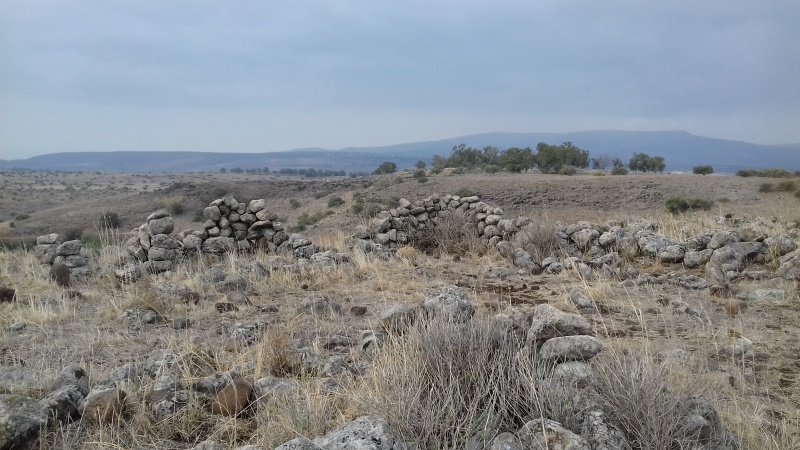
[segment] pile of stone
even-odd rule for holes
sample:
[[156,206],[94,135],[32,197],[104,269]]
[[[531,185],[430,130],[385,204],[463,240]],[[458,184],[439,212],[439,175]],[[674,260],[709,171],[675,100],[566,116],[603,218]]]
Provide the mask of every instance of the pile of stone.
[[[400,199],[398,207],[381,212],[374,218],[369,227],[362,225],[356,227],[354,238],[372,242],[378,246],[366,246],[374,249],[381,249],[385,246],[392,247],[407,244],[414,233],[421,232],[434,228],[450,215],[461,217],[465,222],[474,226],[478,237],[484,245],[494,246],[505,237],[514,234],[517,225],[515,221],[503,220],[503,210],[484,203],[476,196],[463,197],[452,195],[442,195],[434,194],[422,200],[412,202],[404,198]],[[365,247],[363,243],[359,247]]]
[[55,264],[64,264],[69,270],[71,279],[80,279],[85,278],[90,274],[89,260],[80,240],[70,240],[62,243],[59,235],[54,233],[37,237],[37,244],[34,248],[34,254],[40,263],[52,266]]
[[174,229],[174,221],[168,211],[162,209],[153,213],[147,217],[146,223],[132,230],[132,235],[126,243],[126,248],[129,254],[143,263],[143,269],[151,273],[161,273],[172,269],[175,264],[183,260],[184,252],[183,242],[169,235]]
[[197,238],[190,239],[193,249],[199,248],[204,252],[213,253],[227,247],[238,250],[250,250],[254,245],[273,250],[289,239],[284,230],[283,224],[277,221],[277,216],[266,209],[266,201],[262,199],[252,200],[248,203],[240,202],[233,197],[229,196],[211,202],[203,212],[206,221],[203,225],[203,231],[189,233]]

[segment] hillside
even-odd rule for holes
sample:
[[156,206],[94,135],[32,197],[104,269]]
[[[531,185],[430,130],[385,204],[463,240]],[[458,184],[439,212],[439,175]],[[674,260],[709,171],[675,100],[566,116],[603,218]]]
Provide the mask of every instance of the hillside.
[[275,170],[286,168],[310,168],[352,172],[372,170],[384,161],[394,161],[400,169],[412,167],[417,160],[429,162],[434,154],[448,155],[453,147],[462,143],[477,148],[491,145],[501,149],[512,147],[534,147],[540,142],[555,144],[569,141],[589,151],[592,156],[606,154],[627,161],[634,151],[663,156],[666,160],[668,171],[690,171],[694,165],[711,164],[717,173],[731,173],[744,168],[784,167],[793,170],[800,170],[800,149],[797,145],[773,146],[698,136],[682,131],[637,132],[625,131],[585,131],[569,133],[488,133],[456,137],[443,140],[409,143],[378,147],[353,147],[336,150],[316,149],[303,149],[281,152],[257,153],[166,152],[82,152],[41,155],[21,160],[0,160],[0,169],[18,168],[35,170],[143,172],[202,172],[217,171],[221,168],[268,168]]

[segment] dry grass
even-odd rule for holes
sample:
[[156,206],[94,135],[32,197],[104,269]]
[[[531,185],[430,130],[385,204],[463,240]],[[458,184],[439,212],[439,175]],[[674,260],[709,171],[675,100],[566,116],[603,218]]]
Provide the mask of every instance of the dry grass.
[[[107,377],[125,362],[143,362],[154,348],[178,354],[174,370],[188,385],[209,373],[232,371],[253,378],[277,374],[294,384],[285,393],[263,396],[243,418],[226,419],[210,414],[205,397],[195,395],[193,405],[162,422],[154,421],[143,399],[153,381],[147,378],[121,384],[131,399],[130,414],[120,422],[100,427],[77,422],[46,430],[39,448],[188,448],[205,439],[213,438],[231,447],[250,444],[269,449],[297,436],[316,437],[364,412],[383,415],[408,439],[425,448],[463,448],[469,438],[517,428],[527,420],[544,416],[574,427],[581,421],[581,410],[571,399],[580,386],[552,387],[546,380],[549,369],[517,356],[518,343],[491,326],[490,317],[498,307],[513,306],[529,313],[536,303],[550,303],[574,312],[567,293],[580,287],[602,312],[592,316],[594,330],[607,349],[592,362],[598,391],[635,448],[690,448],[680,419],[685,415],[680,398],[703,393],[717,409],[724,424],[745,448],[792,449],[800,447],[800,382],[796,351],[800,311],[796,283],[743,280],[733,286],[742,291],[769,290],[775,298],[753,301],[747,310],[732,318],[705,292],[688,291],[669,283],[626,287],[616,280],[582,280],[571,270],[558,275],[522,276],[494,253],[483,254],[473,233],[452,220],[430,236],[387,260],[347,249],[347,233],[315,227],[308,236],[321,247],[349,253],[352,263],[336,267],[270,271],[266,277],[249,271],[252,261],[269,268],[277,255],[262,253],[193,257],[166,276],[145,276],[140,282],[118,284],[109,269],[125,260],[118,236],[101,237],[103,244],[91,258],[100,275],[74,286],[84,297],[80,299],[66,297],[28,251],[0,251],[0,283],[16,288],[18,302],[0,305],[0,343],[5,361],[20,360],[38,377],[13,391],[38,396],[63,366],[75,362],[87,368],[93,385]],[[744,221],[743,227],[772,235],[787,234],[786,222],[796,219],[796,199],[776,196],[756,202],[757,183],[737,180],[731,203],[718,202],[714,210],[674,216],[661,211],[592,208],[552,210],[530,216],[538,228],[530,239],[535,260],[557,252],[552,236],[552,222],[620,220],[628,224],[646,217],[658,221],[659,232],[682,240],[707,228],[729,228],[716,222],[727,212]],[[382,308],[393,302],[416,304],[441,284],[466,279],[477,280],[468,293],[479,310],[471,325],[420,323],[402,338],[390,340],[372,360],[358,350],[361,330],[377,327]],[[344,356],[369,368],[362,377],[337,376],[338,388],[324,387],[317,372],[302,364],[298,349],[323,359],[331,354],[323,346],[331,335],[346,335],[357,344]],[[226,297],[208,276],[214,270],[241,275],[251,283],[247,295],[253,303],[235,312],[219,314],[213,305]],[[234,352],[223,349],[231,325],[261,323],[257,343]],[[341,307],[341,313],[327,315],[299,313],[296,306],[305,298],[319,293]],[[156,291],[156,283],[166,281],[184,284],[201,295],[198,304],[185,304]],[[145,326],[119,317],[134,307],[155,309],[168,321]],[[491,280],[500,294],[479,285],[486,269],[500,267],[518,276],[519,282]],[[725,350],[737,337],[744,336],[754,343],[751,358],[731,357]],[[703,273],[655,263],[639,271],[668,279],[670,274]],[[418,188],[418,182],[370,188],[370,195],[407,196],[401,189]],[[662,350],[685,349],[689,359],[666,367],[657,359]],[[626,177],[588,177],[593,188],[610,183],[628,184]],[[171,318],[188,318],[193,325],[184,331],[170,328]],[[443,178],[434,177],[424,187],[451,191]],[[350,219],[340,210],[325,226],[336,226]],[[672,306],[674,301],[690,307],[698,316],[693,318]],[[281,255],[283,265],[297,262],[293,255]],[[9,330],[14,323],[28,324],[21,332]],[[350,313],[353,306],[364,307],[363,316]]]

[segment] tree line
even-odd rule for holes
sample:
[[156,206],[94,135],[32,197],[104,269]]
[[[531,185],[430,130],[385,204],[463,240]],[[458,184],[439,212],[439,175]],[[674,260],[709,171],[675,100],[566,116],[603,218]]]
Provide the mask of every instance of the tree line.
[[438,173],[448,167],[466,171],[478,169],[491,173],[502,170],[517,173],[537,168],[543,173],[574,173],[576,168],[586,169],[591,165],[594,170],[604,170],[611,168],[611,174],[626,174],[628,170],[640,172],[663,172],[666,167],[665,159],[660,156],[651,156],[645,153],[634,153],[626,166],[621,159],[604,154],[591,159],[587,150],[580,148],[568,141],[560,145],[553,145],[540,142],[535,151],[529,147],[523,148],[513,147],[503,150],[490,146],[478,149],[461,144],[453,147],[450,155],[446,157],[438,154],[433,156],[431,167],[432,173]]

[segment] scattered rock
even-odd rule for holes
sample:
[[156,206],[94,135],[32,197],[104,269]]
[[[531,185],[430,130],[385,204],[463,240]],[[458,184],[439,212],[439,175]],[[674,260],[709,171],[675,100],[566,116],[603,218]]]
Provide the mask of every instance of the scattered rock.
[[518,432],[517,435],[523,448],[538,449],[561,450],[592,450],[591,445],[582,437],[563,427],[560,423],[547,419],[536,419],[526,423]]
[[5,302],[12,302],[16,300],[15,290],[4,286],[0,286],[0,303]]
[[436,317],[451,321],[458,323],[464,323],[469,321],[475,313],[475,309],[472,303],[461,289],[452,285],[441,287],[437,294],[431,297],[427,297],[422,304],[423,310],[428,318]]
[[39,430],[47,424],[47,416],[38,401],[27,397],[11,394],[0,394],[0,448],[5,449],[24,448],[24,445],[35,439],[39,435]]
[[554,337],[544,342],[539,350],[537,354],[537,358],[547,361],[561,362],[566,361],[587,361],[601,352],[603,348],[602,344],[596,337],[581,335],[579,336],[572,336]]
[[537,348],[549,339],[562,336],[585,335],[593,335],[591,324],[583,317],[579,315],[564,312],[548,304],[537,305],[534,311],[532,323],[527,336],[527,344],[533,347]]
[[383,327],[387,332],[401,334],[405,332],[415,321],[417,310],[413,306],[399,303],[395,303],[388,306],[381,314],[381,323]]

